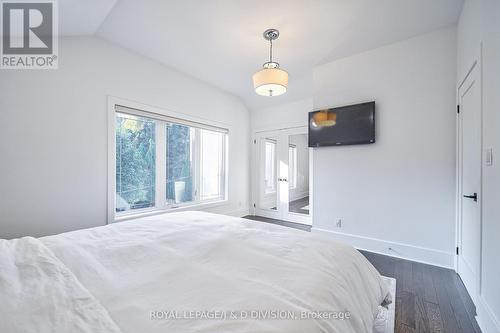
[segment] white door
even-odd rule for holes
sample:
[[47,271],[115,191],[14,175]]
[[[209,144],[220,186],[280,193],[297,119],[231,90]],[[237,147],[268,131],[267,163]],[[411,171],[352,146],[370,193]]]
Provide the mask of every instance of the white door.
[[459,230],[458,272],[471,296],[475,300],[479,292],[480,270],[481,224],[481,188],[482,138],[481,95],[481,86],[478,66],[474,66],[458,90],[459,104],[459,142],[460,152],[459,159],[460,163],[459,170]]
[[254,198],[255,215],[312,225],[311,211],[310,188],[311,158],[309,154],[307,127],[255,133],[255,150]]
[[281,179],[279,173],[279,153],[280,147],[278,137],[278,133],[261,133],[255,136],[254,142],[255,148],[255,174],[253,187],[255,215],[277,219],[281,219],[280,196],[280,192],[279,188]]

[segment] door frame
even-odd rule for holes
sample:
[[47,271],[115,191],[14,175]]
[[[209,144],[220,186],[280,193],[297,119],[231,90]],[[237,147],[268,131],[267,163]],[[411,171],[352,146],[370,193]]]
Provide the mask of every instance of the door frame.
[[456,128],[456,189],[455,236],[456,254],[454,262],[454,269],[459,274],[459,264],[461,235],[462,213],[462,190],[463,182],[462,175],[463,169],[462,165],[463,159],[463,147],[462,143],[463,135],[463,128],[460,99],[460,90],[475,69],[477,72],[477,81],[479,86],[480,104],[479,110],[480,114],[480,160],[477,162],[480,163],[480,185],[478,190],[479,220],[480,237],[479,238],[479,256],[478,260],[479,264],[475,284],[475,290],[468,290],[472,299],[476,304],[478,298],[481,294],[482,266],[482,196],[483,166],[483,130],[484,126],[483,109],[483,89],[482,80],[483,76],[482,69],[482,45],[480,45],[475,55],[471,65],[458,82],[456,89],[456,103],[457,107]]
[[[273,129],[255,130],[252,135],[252,156],[251,189],[251,198],[252,200],[250,210],[253,215],[257,215],[257,212],[261,213],[256,205],[259,193],[259,174],[260,170],[259,159],[260,158],[259,154],[260,150],[257,143],[261,137],[266,135],[279,137],[285,135],[290,135],[302,133],[308,133],[308,126],[290,126],[292,127]],[[314,149],[309,148],[309,200],[310,204],[309,215],[288,213],[287,214],[283,214],[282,210],[275,213],[271,212],[269,214],[261,214],[266,217],[280,219],[290,222],[308,225],[312,225],[313,211],[313,155]],[[280,200],[280,195],[278,192],[277,196],[277,200]],[[278,170],[278,177],[281,177],[280,174]],[[279,201],[278,206],[282,206]],[[278,165],[279,163],[279,154],[278,156]],[[278,188],[280,185],[278,182]],[[294,215],[298,215],[295,218]]]

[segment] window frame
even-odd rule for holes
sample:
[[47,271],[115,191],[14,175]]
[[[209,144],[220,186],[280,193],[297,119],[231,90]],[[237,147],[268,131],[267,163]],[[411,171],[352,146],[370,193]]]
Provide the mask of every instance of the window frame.
[[[228,152],[229,130],[216,122],[161,109],[108,96],[108,168],[107,223],[145,216],[157,214],[190,208],[196,209],[214,207],[226,204],[228,200]],[[156,157],[155,162],[156,173],[155,190],[155,203],[154,207],[141,208],[122,212],[116,212],[116,116],[119,113],[148,118],[155,122]],[[223,133],[222,140],[222,161],[220,170],[221,174],[221,189],[222,193],[220,197],[200,201],[199,177],[201,149],[199,134],[195,136],[194,144],[196,153],[193,159],[194,168],[193,174],[197,175],[193,177],[197,192],[192,201],[181,203],[168,203],[166,197],[167,156],[166,129],[167,122],[196,128],[196,132],[200,133],[202,129]]]

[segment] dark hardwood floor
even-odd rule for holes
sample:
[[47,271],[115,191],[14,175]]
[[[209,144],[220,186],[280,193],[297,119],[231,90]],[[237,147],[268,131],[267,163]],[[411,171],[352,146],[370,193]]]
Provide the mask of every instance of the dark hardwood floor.
[[[411,261],[364,251],[360,251],[382,275],[395,278],[397,282],[395,302],[396,308],[395,333],[419,332],[476,333],[481,332],[475,319],[476,309],[459,276],[452,270]],[[310,231],[310,227],[284,221],[254,216],[248,216],[244,218],[269,223],[273,223],[306,231]]]
[[396,315],[395,332],[433,332],[468,333],[481,332],[475,318],[476,310],[459,276],[452,270],[364,251],[360,251],[377,269],[382,275],[395,278],[397,282],[396,295]]
[[303,198],[289,202],[289,211],[291,212],[303,214],[309,215],[309,209],[302,209],[305,207],[309,205],[309,196]]
[[258,216],[248,215],[249,216],[244,216],[244,218],[251,220],[262,222],[275,224],[293,228],[302,230],[310,232],[311,230],[311,226],[297,223],[289,222],[281,220],[267,218]]

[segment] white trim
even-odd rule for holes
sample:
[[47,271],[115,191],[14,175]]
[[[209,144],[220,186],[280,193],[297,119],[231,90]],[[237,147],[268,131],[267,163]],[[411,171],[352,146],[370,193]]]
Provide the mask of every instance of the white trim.
[[314,159],[314,155],[315,149],[309,149],[309,213],[311,217],[311,225],[313,225],[314,219],[313,220],[314,212],[314,192],[313,190],[314,186],[313,169],[314,165],[313,163]]
[[480,167],[480,186],[478,194],[480,199],[479,203],[480,205],[480,230],[479,249],[479,253],[480,257],[479,260],[478,283],[478,297],[481,297],[482,293],[483,271],[483,213],[483,163],[484,141],[484,116],[483,103],[484,99],[483,70],[483,43],[480,41],[478,57],[479,65],[478,71],[479,75],[480,93],[480,137],[480,159],[479,163]]
[[227,134],[224,138],[225,149],[224,150],[224,154],[223,159],[224,157],[223,171],[224,177],[223,182],[224,182],[222,190],[224,191],[223,197],[227,200],[229,200],[229,164],[230,162],[228,156],[229,158],[229,134]]
[[483,298],[479,296],[476,304],[477,316],[476,318],[477,322],[480,327],[482,332],[495,333],[500,333],[500,321],[495,315],[493,311]]
[[257,160],[257,151],[258,153],[257,144],[257,138],[254,133],[251,138],[250,161],[250,182],[249,186],[250,190],[250,199],[249,208],[251,215],[256,215],[256,204],[257,196],[256,194],[258,190],[257,178],[256,173],[257,175],[257,169],[258,165]]
[[163,111],[162,113],[157,109],[154,110],[147,106],[141,109],[131,107],[124,105],[125,103],[115,104],[115,112],[121,113],[129,115],[134,115],[147,118],[151,118],[157,120],[169,123],[177,124],[186,126],[200,128],[218,132],[228,133],[228,129],[217,126],[209,125],[202,123],[198,121],[183,119],[176,116],[175,117],[167,115]]
[[319,228],[313,226],[311,231],[322,233],[335,239],[351,245],[359,249],[390,256],[414,261],[427,264],[453,269],[453,260],[454,254],[438,250],[401,243],[388,241],[379,239],[343,233],[333,231]]
[[[161,130],[160,123],[158,120],[155,120],[155,143],[155,152],[156,156],[161,156],[166,156],[166,130]],[[159,210],[163,210],[167,209],[167,204],[165,199],[166,197],[166,186],[155,186],[155,209]],[[167,172],[166,167],[166,163],[157,163],[156,168],[155,183],[160,179],[166,179],[166,174]],[[156,161],[158,158],[156,157]]]
[[298,123],[299,122],[295,123],[286,123],[278,125],[273,125],[260,127],[255,129],[253,129],[253,133],[270,132],[286,130],[300,128],[304,128],[304,127],[308,128],[308,125],[302,122]]
[[163,107],[154,106],[149,104],[122,98],[110,95],[108,95],[108,106],[112,105],[114,110],[114,105],[122,105],[133,109],[142,110],[151,113],[155,114],[183,120],[190,121],[195,123],[204,124],[218,128],[227,129],[231,130],[231,126],[227,123],[201,117],[195,116],[190,115],[185,113],[176,111]]
[[[201,146],[201,138],[200,131],[195,131],[194,139],[190,143],[190,148],[194,153],[192,157],[191,168],[192,175],[199,175],[201,171],[200,160],[201,162],[201,155],[202,153],[200,148]],[[194,191],[194,197],[193,201],[195,202],[199,201],[201,189],[201,185],[199,177],[192,177],[192,188]],[[183,204],[175,204],[175,207],[179,207]]]
[[107,152],[108,160],[107,167],[108,165],[107,180],[107,224],[111,224],[115,219],[116,193],[115,195],[116,187],[116,141],[115,114],[115,102],[114,98],[108,96],[108,117],[107,115],[108,122],[107,126],[108,132],[108,139]]
[[215,202],[201,203],[194,204],[181,206],[162,210],[151,208],[152,209],[134,211],[134,212],[127,214],[123,214],[115,217],[113,222],[118,222],[140,218],[144,217],[176,212],[194,210],[210,209],[216,207],[229,206],[228,200],[220,200]]

